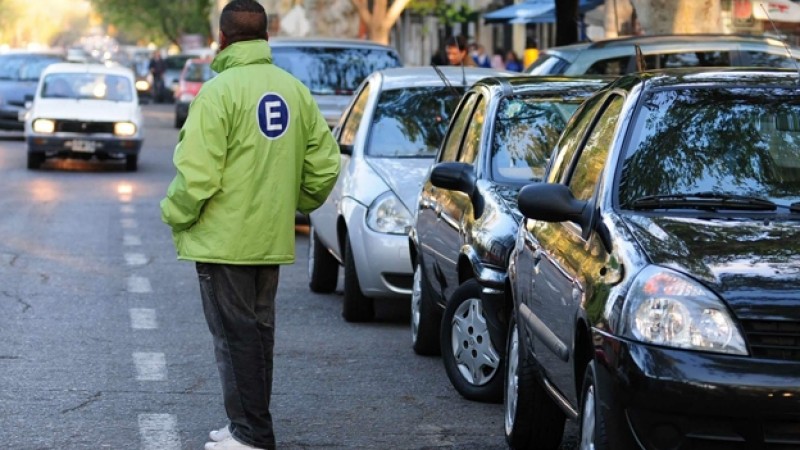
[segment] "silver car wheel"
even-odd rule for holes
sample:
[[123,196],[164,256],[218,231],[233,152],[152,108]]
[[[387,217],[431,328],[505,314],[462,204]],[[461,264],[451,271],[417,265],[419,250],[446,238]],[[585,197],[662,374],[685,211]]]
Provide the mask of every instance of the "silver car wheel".
[[592,385],[587,388],[582,414],[581,427],[581,435],[580,450],[595,450],[594,440],[596,419],[595,414],[595,399],[594,386]]
[[421,290],[421,265],[417,264],[413,277],[411,305],[411,321],[412,343],[417,343],[419,329],[421,318],[421,301],[422,297]]
[[507,370],[506,395],[505,408],[505,427],[506,435],[510,435],[513,430],[517,408],[518,396],[518,389],[519,343],[518,327],[514,323],[510,339],[507,360],[508,365]]
[[465,380],[471,384],[479,386],[486,384],[493,378],[500,364],[500,358],[491,341],[486,320],[483,314],[480,299],[473,298],[464,302],[457,308],[451,324],[451,348],[459,371]]
[[314,257],[315,249],[314,228],[310,226],[309,234],[308,257],[308,262],[307,267],[309,279],[313,279],[313,269],[315,260]]

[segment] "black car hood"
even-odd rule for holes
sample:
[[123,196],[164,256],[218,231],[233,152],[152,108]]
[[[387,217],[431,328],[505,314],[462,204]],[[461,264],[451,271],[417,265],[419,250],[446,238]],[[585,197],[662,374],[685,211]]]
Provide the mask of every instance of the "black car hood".
[[27,95],[34,96],[38,82],[35,80],[28,81],[10,80],[0,80],[0,101],[7,103],[24,104],[26,94]]
[[681,217],[656,217],[631,214],[621,216],[652,263],[676,269],[699,280],[723,297],[740,318],[764,318],[800,321],[800,221],[793,220],[767,221],[760,219],[715,220]]

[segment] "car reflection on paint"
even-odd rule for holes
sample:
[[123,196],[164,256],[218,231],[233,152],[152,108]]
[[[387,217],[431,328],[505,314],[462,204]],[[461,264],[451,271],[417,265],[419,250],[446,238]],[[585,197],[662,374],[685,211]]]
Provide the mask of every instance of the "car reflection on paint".
[[624,76],[584,103],[562,135],[544,182],[523,187],[517,201],[526,220],[519,231],[508,269],[514,307],[507,345],[505,428],[508,441],[514,448],[558,448],[566,418],[578,420],[582,448],[646,449],[711,449],[800,448],[800,145],[800,95],[797,71],[749,69],[680,70]]

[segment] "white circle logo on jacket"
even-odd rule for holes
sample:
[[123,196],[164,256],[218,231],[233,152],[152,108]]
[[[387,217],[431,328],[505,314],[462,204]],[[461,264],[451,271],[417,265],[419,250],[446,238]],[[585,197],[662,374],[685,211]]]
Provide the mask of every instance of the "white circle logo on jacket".
[[278,94],[273,92],[269,92],[262,96],[258,103],[257,112],[257,119],[259,128],[264,136],[270,139],[274,139],[278,138],[284,134],[289,126],[290,113],[287,102]]

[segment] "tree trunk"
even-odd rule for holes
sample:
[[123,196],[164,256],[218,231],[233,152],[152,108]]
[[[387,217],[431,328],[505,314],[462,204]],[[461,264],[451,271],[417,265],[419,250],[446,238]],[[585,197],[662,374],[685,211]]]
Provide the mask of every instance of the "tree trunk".
[[644,33],[652,35],[663,34],[716,33],[720,33],[722,29],[720,0],[631,0]]
[[617,38],[615,37],[635,34],[634,24],[633,7],[629,0],[605,0],[604,9],[605,9],[604,24],[606,38]]
[[579,0],[555,0],[556,29],[556,46],[572,44],[578,42],[578,8]]

